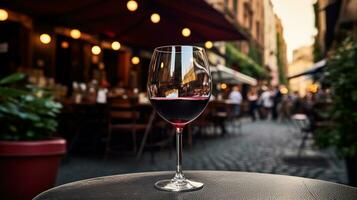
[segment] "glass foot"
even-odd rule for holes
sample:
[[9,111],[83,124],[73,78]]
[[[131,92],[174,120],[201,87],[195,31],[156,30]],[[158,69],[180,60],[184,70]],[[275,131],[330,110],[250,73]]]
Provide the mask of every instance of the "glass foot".
[[200,182],[192,181],[187,179],[178,181],[176,181],[172,179],[168,179],[166,180],[161,180],[155,183],[155,187],[160,190],[167,191],[177,192],[188,191],[192,191],[202,189],[204,184]]

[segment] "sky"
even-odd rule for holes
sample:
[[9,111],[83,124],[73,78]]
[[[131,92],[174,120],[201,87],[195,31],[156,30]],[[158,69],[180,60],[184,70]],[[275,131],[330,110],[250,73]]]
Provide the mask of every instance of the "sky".
[[299,48],[299,47],[313,44],[314,39],[313,38],[316,33],[316,30],[314,26],[314,18],[313,4],[317,0],[271,0],[273,4],[274,11],[279,17],[282,21],[282,23],[284,30],[284,37],[287,44],[287,53],[288,61],[291,62],[292,60],[293,50]]

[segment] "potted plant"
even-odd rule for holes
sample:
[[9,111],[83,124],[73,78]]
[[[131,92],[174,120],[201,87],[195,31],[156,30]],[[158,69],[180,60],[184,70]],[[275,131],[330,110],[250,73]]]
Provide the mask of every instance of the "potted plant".
[[331,121],[330,125],[318,129],[317,134],[317,144],[323,147],[331,146],[335,147],[339,155],[344,157],[346,161],[346,166],[350,185],[357,186],[357,105],[357,43],[356,39],[347,38],[332,54],[325,68],[325,73],[324,82],[330,85],[332,102],[327,111],[327,118]]
[[24,200],[31,199],[39,193],[54,186],[55,180],[61,157],[66,152],[66,143],[64,139],[51,137],[56,130],[57,124],[56,117],[61,108],[61,104],[54,102],[50,91],[28,84],[25,75],[20,73],[16,73],[0,80],[0,198],[5,200],[10,199],[19,199]]

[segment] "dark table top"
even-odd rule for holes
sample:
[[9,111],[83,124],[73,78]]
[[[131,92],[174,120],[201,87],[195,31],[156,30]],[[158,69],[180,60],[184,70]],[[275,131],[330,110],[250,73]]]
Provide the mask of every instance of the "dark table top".
[[357,188],[329,182],[304,178],[288,176],[257,173],[234,172],[220,171],[185,171],[186,177],[198,181],[205,183],[203,189],[197,191],[176,193],[171,192],[159,191],[154,188],[154,183],[159,180],[173,177],[173,172],[152,172],[131,174],[119,175],[95,178],[66,184],[49,190],[36,197],[35,200],[56,200],[67,199],[104,200],[139,199],[153,199],[158,200],[163,199],[167,200],[172,199],[178,200],[191,199],[206,200],[213,199],[217,200],[236,199],[261,199],[304,200],[333,199],[338,200],[343,199],[350,200],[357,199]]

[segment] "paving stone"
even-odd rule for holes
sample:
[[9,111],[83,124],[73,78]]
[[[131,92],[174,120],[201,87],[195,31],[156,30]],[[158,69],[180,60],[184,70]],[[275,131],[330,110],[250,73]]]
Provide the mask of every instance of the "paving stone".
[[[310,156],[321,155],[327,160],[329,164],[325,166],[303,165],[305,163],[294,165],[284,162],[284,158],[288,153],[292,154],[296,153],[301,141],[300,135],[295,133],[291,130],[291,125],[269,121],[260,121],[254,122],[244,119],[242,123],[242,132],[238,134],[230,134],[224,137],[214,136],[205,137],[196,139],[194,147],[190,150],[184,148],[183,160],[184,170],[194,169],[195,170],[227,170],[270,173],[298,176],[326,180],[341,183],[347,183],[344,161],[339,160],[332,149],[324,150],[317,150],[308,145],[306,150]],[[62,184],[82,179],[106,175],[139,172],[146,171],[171,170],[175,170],[175,160],[174,153],[170,159],[168,150],[165,150],[155,153],[155,162],[151,163],[150,153],[145,153],[140,161],[136,161],[133,157],[114,157],[106,160],[97,156],[93,156],[89,155],[72,157],[69,162],[63,163],[60,168],[57,184]],[[313,145],[310,141],[309,145]]]

